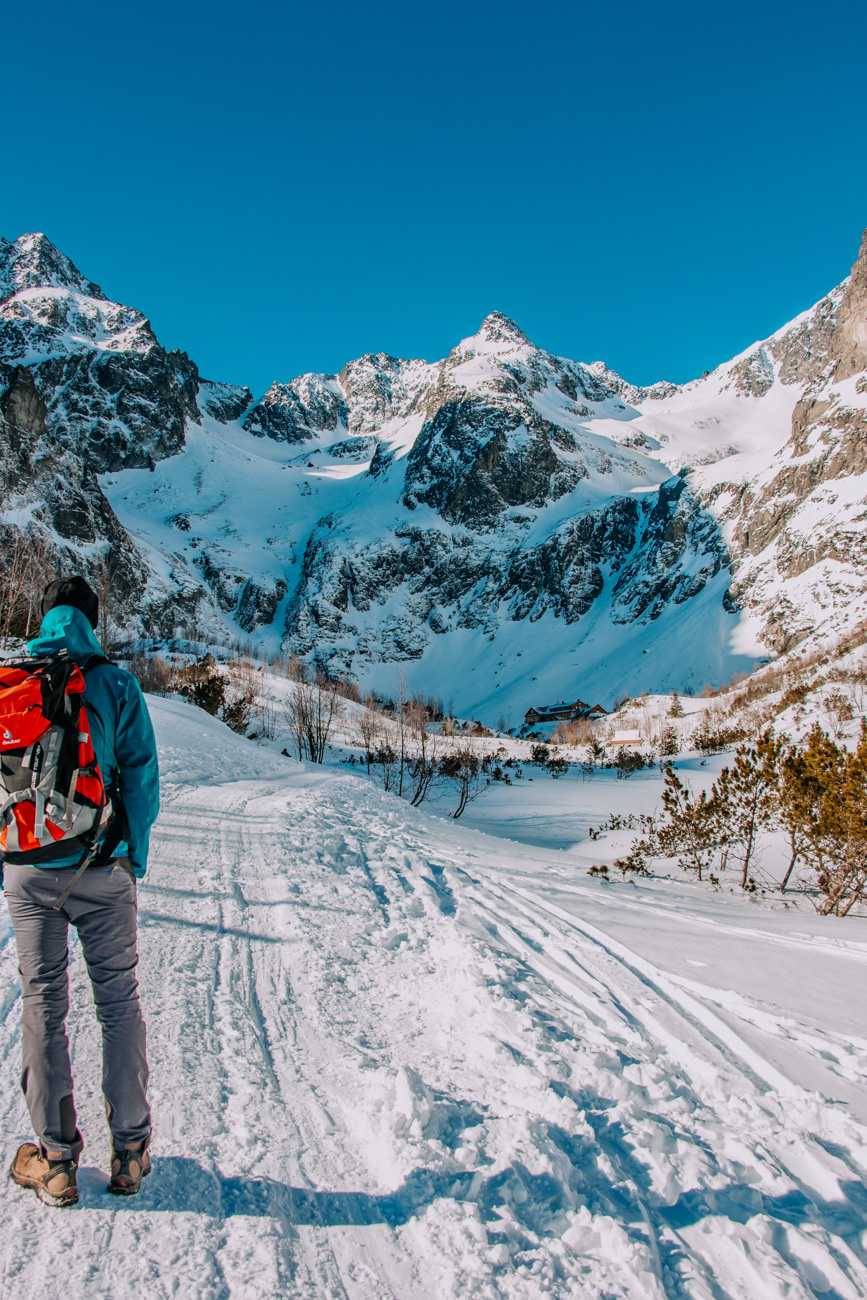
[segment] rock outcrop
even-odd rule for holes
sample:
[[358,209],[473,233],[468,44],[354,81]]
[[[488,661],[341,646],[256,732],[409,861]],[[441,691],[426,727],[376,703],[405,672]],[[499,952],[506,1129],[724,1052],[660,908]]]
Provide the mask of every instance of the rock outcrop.
[[42,544],[49,568],[72,569],[89,575],[98,588],[111,581],[115,614],[126,617],[139,611],[146,588],[148,561],[118,521],[92,470],[56,439],[48,427],[48,412],[29,368],[0,364],[0,494],[4,542],[17,530]]
[[829,357],[836,362],[834,378],[839,382],[867,370],[867,230],[865,230],[858,259],[853,266],[847,290],[841,303],[836,327],[829,346]]

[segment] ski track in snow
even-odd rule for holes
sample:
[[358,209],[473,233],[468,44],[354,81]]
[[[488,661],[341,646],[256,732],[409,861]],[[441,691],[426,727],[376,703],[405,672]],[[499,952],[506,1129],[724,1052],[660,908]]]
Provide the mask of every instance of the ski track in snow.
[[[533,872],[536,855],[414,810],[347,774],[307,769],[252,746],[178,701],[151,703],[161,744],[165,793],[148,878],[140,891],[141,985],[148,1026],[155,1128],[153,1173],[138,1198],[116,1201],[104,1192],[108,1145],[99,1087],[99,1038],[80,952],[73,960],[71,1033],[80,1122],[86,1137],[79,1208],[54,1212],[3,1180],[0,1297],[42,1296],[46,1290],[89,1297],[345,1297],[352,1300],[707,1297],[857,1297],[867,1295],[867,1130],[848,1108],[802,1086],[782,1055],[762,1048],[786,1041],[864,1087],[864,1042],[672,974],[582,915],[585,889]],[[16,958],[5,909],[0,928],[0,1091],[7,1160],[29,1128],[18,1086],[20,1038]],[[764,934],[753,912],[753,930],[736,929],[740,941],[803,948],[806,978],[815,947],[851,965],[853,997],[863,985],[861,929],[846,928],[840,950],[794,934]],[[710,945],[735,925],[722,910],[716,927],[700,918]],[[652,900],[644,906],[648,927],[663,904]]]

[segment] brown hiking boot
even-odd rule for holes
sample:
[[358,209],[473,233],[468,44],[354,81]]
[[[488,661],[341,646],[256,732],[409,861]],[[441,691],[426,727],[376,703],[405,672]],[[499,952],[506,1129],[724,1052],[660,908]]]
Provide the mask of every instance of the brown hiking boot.
[[111,1177],[107,1190],[110,1194],[125,1196],[135,1195],[139,1192],[142,1178],[148,1175],[152,1166],[148,1150],[150,1136],[143,1143],[133,1149],[126,1147],[116,1147],[112,1141]]
[[83,1145],[79,1139],[74,1145],[72,1159],[52,1159],[45,1149],[31,1142],[26,1142],[19,1147],[10,1169],[10,1177],[17,1185],[32,1189],[43,1203],[54,1207],[71,1206],[78,1202],[77,1183],[77,1164]]

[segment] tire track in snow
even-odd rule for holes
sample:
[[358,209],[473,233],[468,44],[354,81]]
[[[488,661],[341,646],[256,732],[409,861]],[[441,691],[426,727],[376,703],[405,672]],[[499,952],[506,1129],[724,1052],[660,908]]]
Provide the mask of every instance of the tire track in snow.
[[[349,1297],[317,1198],[311,1195],[303,1226],[295,1222],[292,1186],[300,1198],[318,1185],[335,1186],[347,1169],[323,1168],[320,1154],[332,1121],[315,1096],[316,1089],[278,1058],[274,1043],[300,1040],[292,1003],[273,997],[275,966],[281,967],[281,939],[266,922],[267,911],[245,894],[245,887],[254,892],[259,882],[249,876],[270,857],[270,872],[286,853],[286,841],[273,830],[275,789],[244,791],[221,817],[215,808],[226,800],[224,790],[210,791],[215,807],[211,820],[220,828],[216,842],[205,846],[213,865],[205,882],[218,891],[217,968],[214,994],[215,1054],[222,1064],[226,1099],[224,1125],[214,1158],[220,1170],[220,1197],[224,1215],[222,1252],[232,1294],[242,1294],[250,1281],[251,1254],[249,1209],[256,1210],[269,1231],[257,1234],[254,1294],[281,1294],[289,1287],[294,1295]],[[317,1180],[304,1171],[312,1152],[315,1156]],[[272,1259],[263,1269],[262,1248],[266,1237]],[[208,804],[191,820],[208,822]]]
[[[698,1035],[703,1044],[709,1042],[716,1046],[721,1061],[735,1066],[743,1082],[759,1091],[762,1084],[787,1096],[799,1090],[783,1075],[763,1060],[726,1025],[683,990],[677,990],[670,979],[658,968],[588,923],[579,921],[568,913],[522,888],[488,882],[487,887],[494,896],[506,903],[510,897],[525,916],[545,917],[540,924],[540,932],[557,940],[561,954],[587,976],[604,985],[610,997],[625,1006],[627,983],[637,982],[643,992],[648,992],[665,1004],[667,1012],[691,1031],[689,1038]],[[716,1071],[696,1053],[684,1034],[676,1035],[644,1006],[640,1017],[636,1016],[645,1034],[649,1034],[677,1060],[685,1064],[704,1082],[714,1081]],[[574,954],[565,952],[566,938],[551,923],[552,916],[564,928],[582,936],[615,963],[619,978],[611,981],[595,969],[591,975]],[[563,975],[552,970],[550,978],[563,980]],[[631,1000],[636,1007],[642,1004],[634,995]]]
[[[833,940],[814,935],[780,934],[753,926],[734,926],[679,905],[675,909],[660,900],[646,903],[620,895],[608,905],[615,909],[640,912],[651,918],[664,914],[670,915],[674,909],[679,918],[691,924],[740,939],[746,937],[755,938],[766,944],[807,952],[825,951],[837,958],[844,957],[860,963],[867,963],[867,944],[834,935]],[[552,884],[555,892],[586,898],[597,906],[606,904],[596,891],[558,879]],[[509,878],[514,881],[522,881],[528,886],[538,887],[538,877],[510,869]]]
[[[500,941],[560,995],[560,1009],[599,1022],[587,999],[601,999],[616,1011],[608,1030],[629,1046],[635,1021],[640,1023],[646,1055],[654,1056],[652,1044],[671,1054],[673,1067],[663,1071],[669,1078],[679,1066],[692,1093],[690,1109],[699,1115],[709,1103],[719,1110],[720,1095],[744,1089],[754,1097],[753,1117],[763,1120],[761,1138],[750,1132],[741,1139],[744,1153],[775,1167],[823,1225],[824,1262],[842,1265],[843,1294],[862,1295],[867,1287],[867,1255],[859,1238],[867,1222],[864,1129],[856,1126],[854,1147],[861,1152],[860,1164],[843,1146],[836,1150],[836,1185],[826,1160],[835,1145],[810,1135],[809,1122],[817,1119],[822,1100],[806,1094],[756,1055],[735,1033],[661,971],[598,929],[522,886],[504,883],[502,874],[491,872],[475,862],[466,896],[484,924],[493,923]],[[625,1160],[599,1133],[610,1159],[633,1191],[639,1206],[663,1251],[677,1217],[655,1208],[640,1192],[641,1171],[634,1160]],[[700,1277],[709,1295],[722,1294],[702,1257],[683,1240],[696,1285]],[[680,1030],[676,1037],[630,988],[651,991]],[[642,1065],[626,1067],[640,1087],[653,1080]],[[702,1134],[691,1133],[681,1117],[680,1132],[688,1141],[703,1145]],[[795,1123],[787,1125],[785,1116],[794,1099],[801,1103]],[[657,1124],[665,1107],[656,1098],[654,1120]],[[698,1055],[710,1045],[714,1066]],[[662,1269],[669,1286],[676,1284],[669,1268]],[[830,1192],[829,1202],[821,1209],[822,1191]],[[787,1256],[786,1245],[778,1241],[781,1259]],[[797,1254],[788,1262],[797,1267]]]

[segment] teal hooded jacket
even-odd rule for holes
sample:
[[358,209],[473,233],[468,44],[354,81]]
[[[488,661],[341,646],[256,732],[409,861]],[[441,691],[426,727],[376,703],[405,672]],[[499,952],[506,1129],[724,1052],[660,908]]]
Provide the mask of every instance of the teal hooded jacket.
[[[146,703],[138,683],[131,674],[111,664],[98,664],[86,673],[85,707],[92,705],[88,713],[97,761],[106,787],[117,777],[130,834],[128,844],[120,843],[114,856],[129,856],[137,878],[143,877],[146,869],[150,830],[159,810],[159,777],[155,738]],[[27,651],[34,656],[53,654],[65,648],[71,660],[84,669],[89,658],[103,653],[86,616],[77,608],[61,605],[50,610],[43,619],[38,637],[29,643]],[[79,855],[42,865],[53,868],[76,865],[80,859]]]

